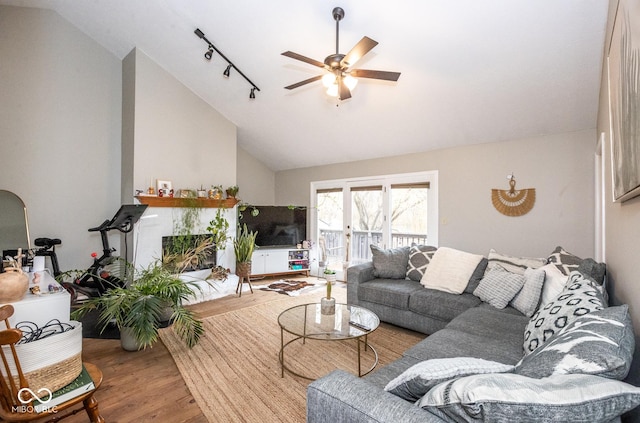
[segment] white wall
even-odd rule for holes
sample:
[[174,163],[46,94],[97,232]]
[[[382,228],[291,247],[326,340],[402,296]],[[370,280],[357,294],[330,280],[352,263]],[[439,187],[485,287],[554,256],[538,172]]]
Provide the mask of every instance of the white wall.
[[[608,78],[606,62],[609,49],[605,47],[603,69],[600,94],[600,104],[598,116],[598,133],[605,132],[605,155],[604,159],[605,167],[605,243],[606,259],[610,280],[612,299],[615,304],[629,304],[636,335],[636,353],[631,374],[633,383],[640,386],[640,275],[638,271],[638,263],[640,263],[640,250],[637,245],[640,238],[640,196],[623,203],[612,203],[612,194],[611,161],[610,153],[611,137],[609,127]],[[614,15],[618,1],[610,0],[609,15],[605,46],[609,45]],[[640,25],[640,17],[631,13],[630,17],[636,27]],[[612,83],[616,82],[615,76],[612,76]],[[640,410],[638,410],[638,417],[640,421]]]
[[0,6],[0,139],[2,143],[0,157],[0,188],[16,192],[28,207],[32,240],[38,237],[60,237],[64,244],[58,249],[61,268],[66,269],[87,267],[91,263],[90,253],[101,249],[100,236],[86,231],[114,214],[120,202],[121,61],[54,12],[42,9]]
[[[583,131],[528,139],[455,148],[402,156],[278,172],[276,176],[276,204],[309,204],[309,182],[320,180],[434,170],[439,171],[439,244],[485,255],[493,248],[506,254],[546,257],[558,244],[581,257],[594,257],[593,207],[594,195],[594,178],[593,159],[595,144],[595,131]],[[513,171],[517,181],[516,188],[536,188],[536,202],[534,208],[526,215],[519,217],[507,217],[496,211],[491,202],[491,188],[509,189],[507,177]]]
[[238,146],[237,153],[237,179],[240,190],[238,196],[244,202],[256,205],[275,205],[275,173],[265,165],[245,150]]
[[[221,185],[225,188],[236,184],[236,128],[233,124],[158,65],[137,48],[123,60],[123,72],[135,72],[134,93],[130,90],[123,93],[125,104],[134,103],[133,107],[127,108],[123,121],[129,130],[123,140],[126,151],[132,151],[133,161],[127,164],[133,166],[133,185],[128,193],[123,191],[123,196],[129,195],[131,201],[136,189],[145,189],[159,179],[172,181],[174,189],[194,189],[202,186],[206,189],[214,185]],[[125,75],[126,82],[132,75]],[[136,65],[129,64],[132,59]]]

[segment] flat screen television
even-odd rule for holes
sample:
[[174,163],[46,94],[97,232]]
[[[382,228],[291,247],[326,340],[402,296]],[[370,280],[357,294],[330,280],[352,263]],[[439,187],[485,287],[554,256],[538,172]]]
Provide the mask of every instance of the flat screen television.
[[306,218],[307,212],[305,207],[275,206],[251,206],[239,212],[239,218],[238,223],[242,225],[246,224],[249,231],[257,231],[256,245],[262,247],[279,247],[294,246],[306,239]]

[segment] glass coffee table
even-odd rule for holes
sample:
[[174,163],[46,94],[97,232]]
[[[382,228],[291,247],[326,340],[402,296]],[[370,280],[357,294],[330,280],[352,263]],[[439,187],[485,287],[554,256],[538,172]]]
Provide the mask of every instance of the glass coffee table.
[[[288,346],[301,339],[304,345],[308,339],[323,341],[341,341],[355,339],[357,344],[358,377],[364,376],[373,370],[378,363],[378,353],[368,342],[368,334],[372,333],[379,325],[380,321],[376,314],[369,310],[358,306],[343,304],[335,304],[335,314],[322,314],[320,302],[295,306],[284,311],[277,317],[281,330],[281,348],[279,352],[279,359],[281,366],[281,377],[284,377],[285,370],[292,374],[306,379],[313,380],[313,378],[297,373],[287,366],[285,359],[285,351]],[[375,357],[374,363],[370,368],[363,372],[361,366],[361,349],[367,350],[371,349]],[[285,343],[285,332],[294,335],[294,338]]]

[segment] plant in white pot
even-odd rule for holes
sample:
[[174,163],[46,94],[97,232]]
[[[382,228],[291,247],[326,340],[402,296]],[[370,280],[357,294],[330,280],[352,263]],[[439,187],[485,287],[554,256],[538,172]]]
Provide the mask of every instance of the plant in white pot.
[[332,287],[336,280],[336,274],[333,270],[326,268],[324,271],[326,281],[327,293],[326,297],[321,299],[321,313],[326,315],[330,315],[335,313],[335,298],[331,297],[331,293]]
[[[169,310],[172,327],[190,349],[196,344],[204,332],[203,324],[192,312],[184,307],[183,302],[195,296],[200,287],[194,282],[184,281],[159,264],[155,263],[130,277],[130,282],[126,288],[111,288],[99,297],[90,299],[72,314],[72,318],[79,318],[91,310],[96,309],[100,312],[99,323],[103,330],[114,321],[120,331],[122,345],[125,350],[133,351],[153,346],[158,339],[158,331],[162,326],[163,313]],[[129,335],[133,339],[126,339]]]

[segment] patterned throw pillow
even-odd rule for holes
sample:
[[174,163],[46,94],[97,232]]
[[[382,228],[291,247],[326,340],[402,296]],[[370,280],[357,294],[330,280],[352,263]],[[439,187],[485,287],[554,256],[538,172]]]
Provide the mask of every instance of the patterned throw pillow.
[[420,281],[431,259],[438,248],[432,246],[416,245],[415,244],[410,247],[409,256],[406,274],[406,278],[415,281]]
[[579,266],[583,260],[573,254],[568,252],[562,247],[558,246],[548,257],[548,262],[553,264],[559,269],[561,273],[565,275],[569,275],[572,271],[577,270]]
[[379,278],[400,279],[404,279],[406,276],[406,271],[409,253],[409,247],[402,247],[394,249],[384,249],[372,244],[370,246],[372,254],[372,259],[374,270],[374,276]]
[[525,282],[525,276],[510,272],[497,265],[488,272],[480,282],[478,288],[472,293],[483,301],[488,303],[496,308],[501,309],[505,308],[514,297],[522,288]]
[[528,268],[524,274],[524,286],[515,296],[510,302],[510,305],[523,314],[528,317],[531,317],[538,307],[544,282],[545,282],[545,272],[542,268],[534,269]]
[[627,376],[633,357],[635,342],[631,319],[627,305],[623,305],[592,312],[575,320],[547,341],[544,345],[522,359],[516,366],[515,373],[525,376],[536,378],[542,378],[557,374],[572,374],[581,373],[621,380]]
[[561,330],[574,320],[593,311],[602,310],[604,306],[602,297],[598,290],[580,273],[576,271],[570,274],[567,284],[561,293],[554,299],[534,313],[525,329],[523,348],[526,356],[546,343],[553,335]]
[[538,268],[547,264],[547,259],[543,258],[515,257],[498,253],[495,249],[491,249],[488,256],[488,265],[486,271],[490,271],[494,267],[499,266],[510,272],[522,275],[527,268]]
[[640,388],[623,382],[586,374],[555,375],[542,379],[534,379],[511,373],[502,374],[486,374],[470,376],[442,383],[434,387],[418,402],[418,406],[446,421],[463,422],[477,422],[481,421],[533,423],[544,422],[609,422],[640,405]]
[[421,398],[433,387],[443,382],[460,377],[477,374],[496,373],[511,372],[514,366],[472,357],[457,357],[453,358],[432,359],[421,362],[411,367],[394,379],[389,382],[384,389],[406,400],[414,402]]

